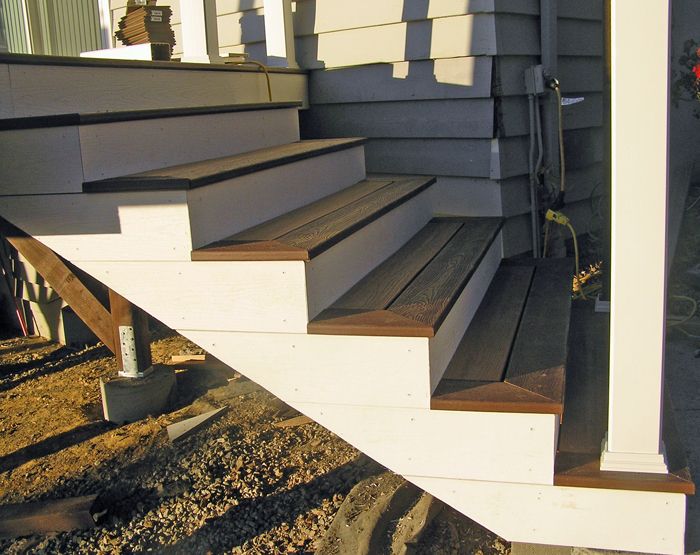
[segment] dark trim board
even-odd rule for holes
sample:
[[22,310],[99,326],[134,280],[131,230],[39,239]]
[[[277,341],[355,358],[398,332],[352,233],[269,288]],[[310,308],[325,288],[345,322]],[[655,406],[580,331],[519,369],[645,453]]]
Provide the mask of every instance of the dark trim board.
[[[59,66],[116,68],[149,69],[181,70],[190,71],[218,71],[241,72],[260,72],[259,67],[248,67],[235,64],[213,64],[187,63],[172,61],[156,61],[122,60],[41,55],[0,53],[0,64],[38,65]],[[293,74],[308,74],[308,70],[290,68],[270,67],[268,73]]]
[[103,112],[84,114],[77,113],[0,119],[0,131],[82,125],[101,124],[130,121],[167,118],[218,114],[279,109],[300,108],[301,102],[282,102],[278,103],[263,103],[175,108]]

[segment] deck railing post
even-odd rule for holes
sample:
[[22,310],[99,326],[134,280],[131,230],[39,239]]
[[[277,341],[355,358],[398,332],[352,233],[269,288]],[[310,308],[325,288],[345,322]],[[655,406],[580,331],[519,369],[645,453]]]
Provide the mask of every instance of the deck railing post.
[[180,4],[183,54],[181,60],[185,62],[214,63],[223,63],[225,59],[219,55],[216,3],[216,0],[189,0]]
[[[612,0],[612,83],[611,96],[612,119],[611,254],[611,308],[609,424],[601,459],[601,470],[666,473],[667,469],[661,434],[662,426],[666,269],[666,246],[668,167],[668,67],[670,3],[662,0],[641,4],[636,0]],[[644,55],[640,61],[639,41],[644,43]]]
[[271,66],[278,66],[294,68],[298,68],[295,52],[293,17],[291,0],[264,0],[264,16],[267,56],[267,64]]

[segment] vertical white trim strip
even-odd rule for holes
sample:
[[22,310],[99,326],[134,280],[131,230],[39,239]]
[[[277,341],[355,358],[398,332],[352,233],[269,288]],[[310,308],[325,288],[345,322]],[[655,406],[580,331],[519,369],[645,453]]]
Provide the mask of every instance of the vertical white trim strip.
[[114,44],[112,30],[112,20],[110,6],[110,0],[98,0],[98,10],[102,44],[102,49],[110,49],[114,47]]
[[264,17],[266,41],[267,63],[272,66],[279,66],[297,68],[295,51],[293,19],[291,4],[291,0],[264,0]]

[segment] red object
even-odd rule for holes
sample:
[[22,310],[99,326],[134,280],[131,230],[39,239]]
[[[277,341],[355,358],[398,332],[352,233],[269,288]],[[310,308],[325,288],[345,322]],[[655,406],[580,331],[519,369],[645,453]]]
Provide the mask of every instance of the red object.
[[695,75],[697,79],[700,79],[700,63],[698,64],[696,64],[692,69],[692,71]]

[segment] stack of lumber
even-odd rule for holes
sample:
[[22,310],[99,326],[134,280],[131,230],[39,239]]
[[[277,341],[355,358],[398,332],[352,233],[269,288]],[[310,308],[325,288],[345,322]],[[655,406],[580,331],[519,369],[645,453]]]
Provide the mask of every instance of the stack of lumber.
[[114,34],[125,46],[148,43],[162,43],[169,44],[171,49],[175,43],[175,36],[170,25],[171,11],[170,7],[148,5],[150,6],[141,6],[130,11],[118,23],[119,30]]

